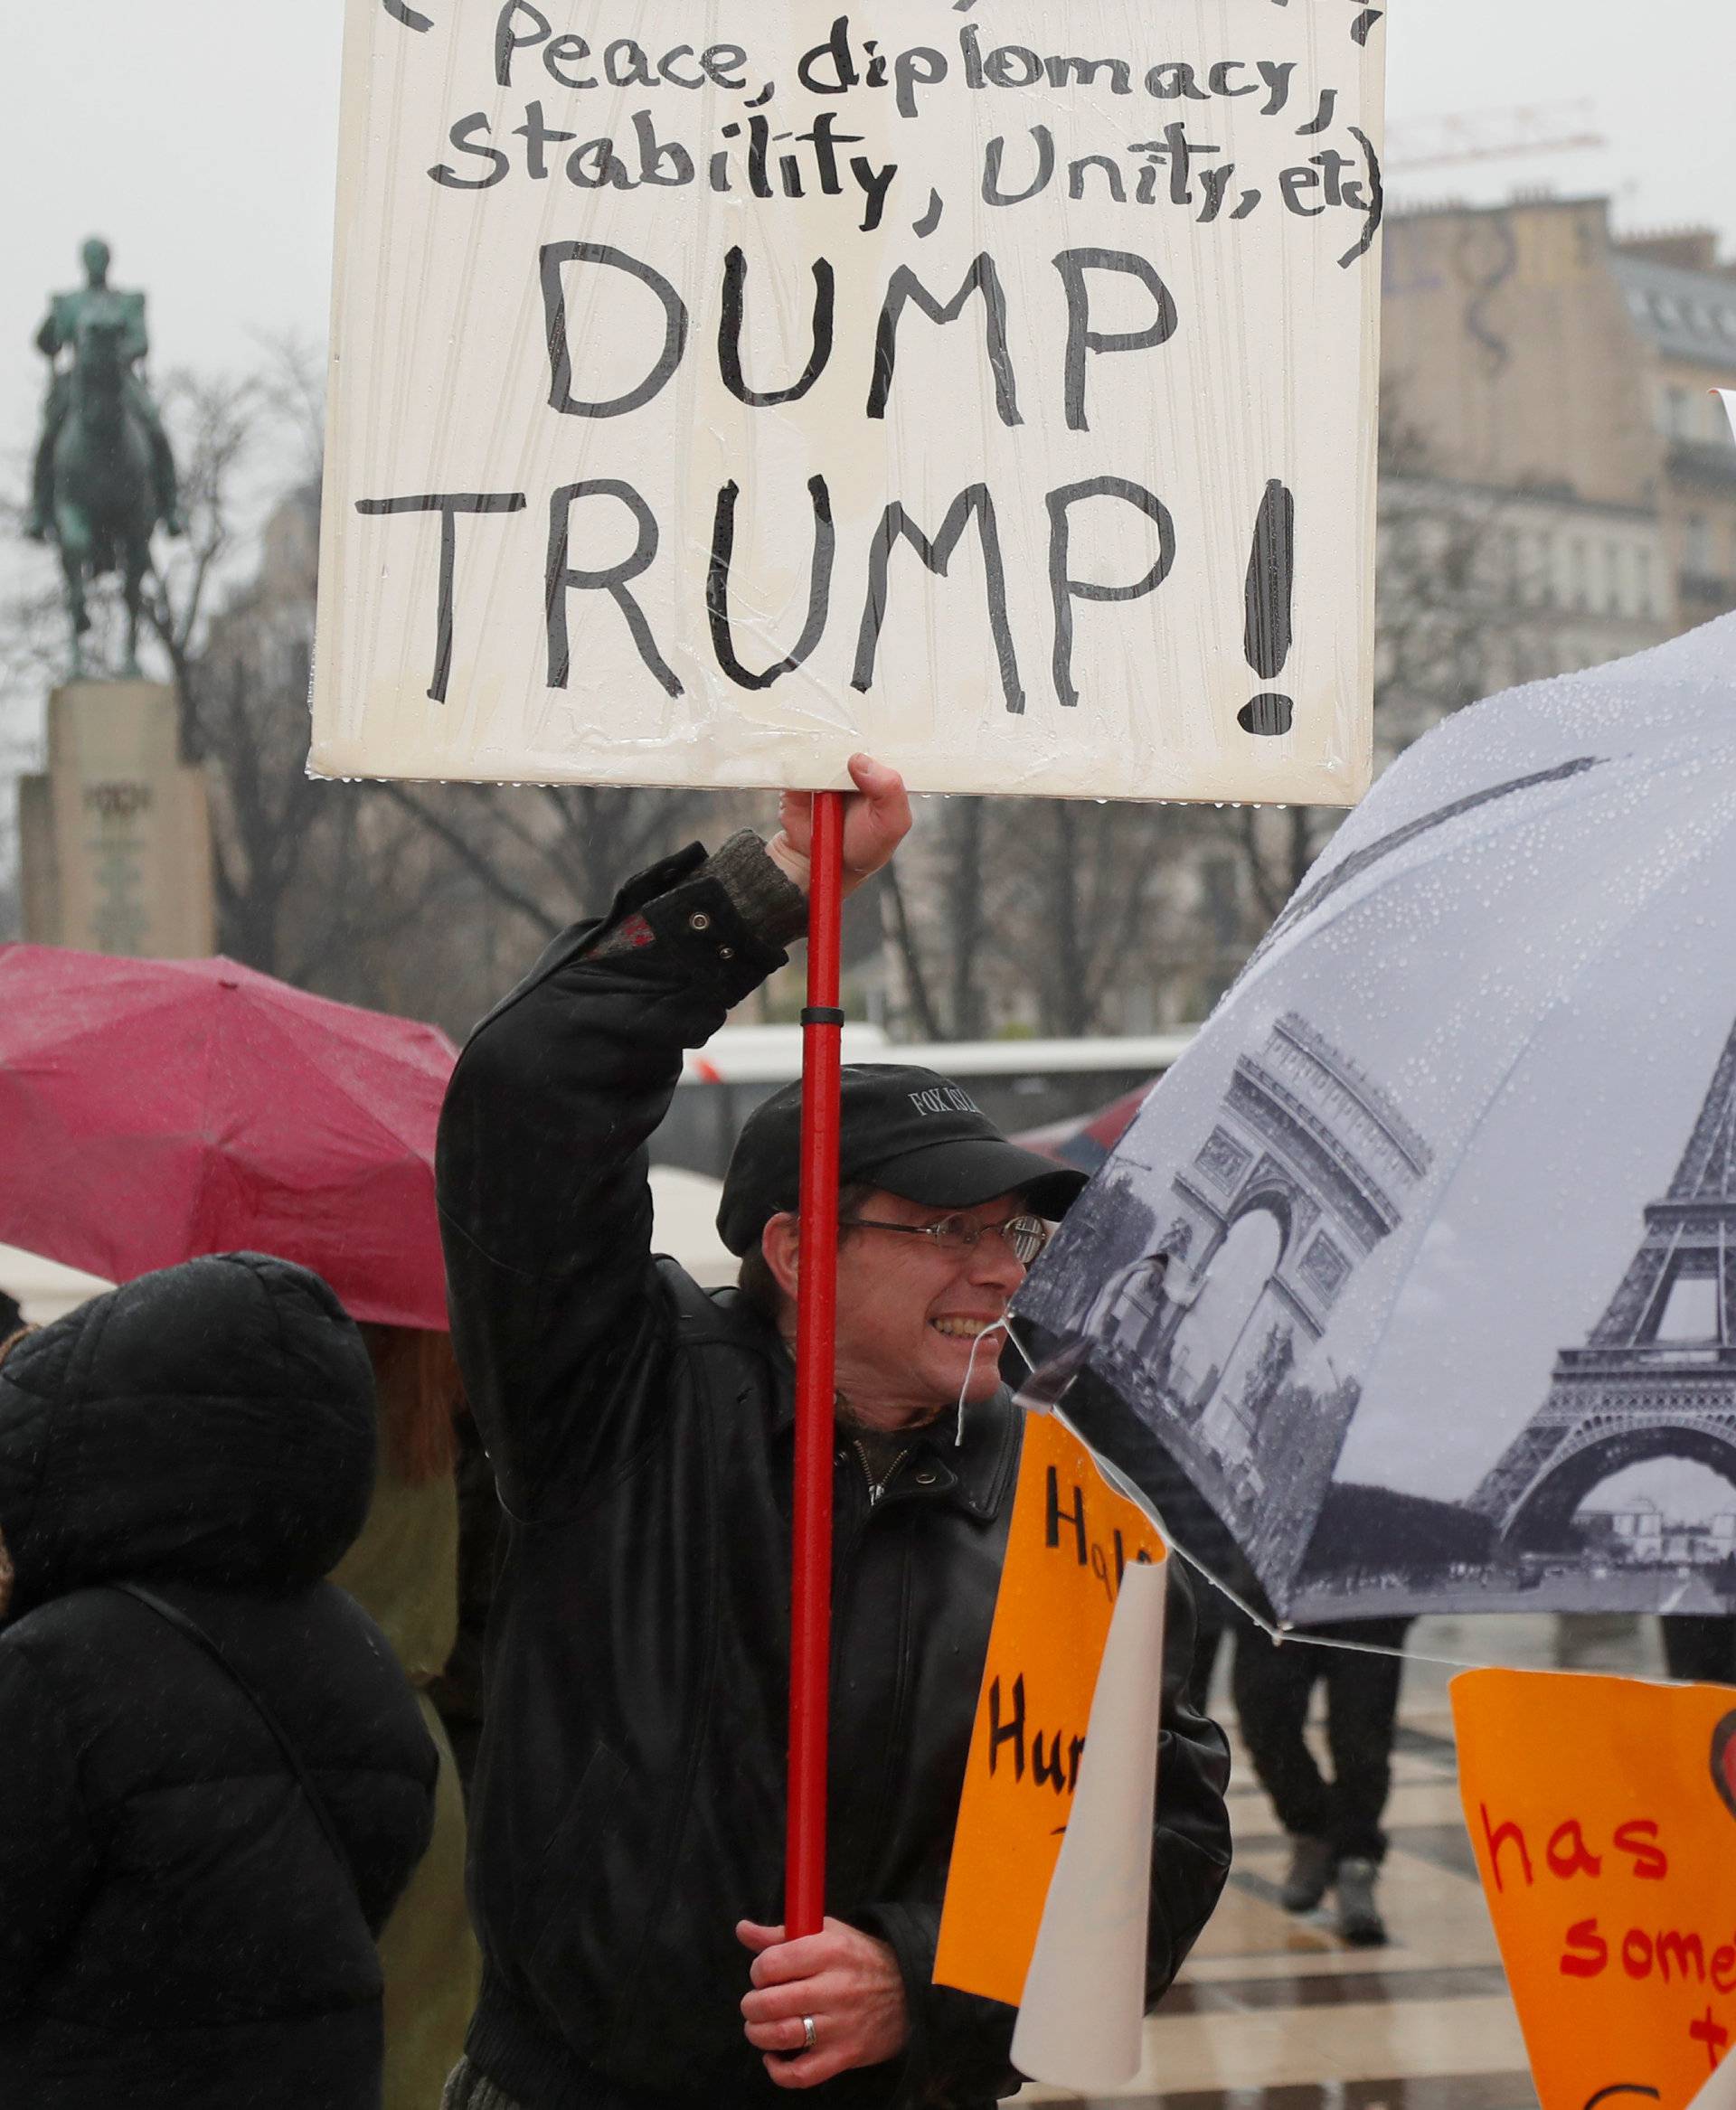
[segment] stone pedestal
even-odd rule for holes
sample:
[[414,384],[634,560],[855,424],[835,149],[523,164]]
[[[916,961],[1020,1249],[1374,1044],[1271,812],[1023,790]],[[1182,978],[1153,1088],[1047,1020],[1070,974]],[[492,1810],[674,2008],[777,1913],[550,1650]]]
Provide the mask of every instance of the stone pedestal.
[[175,697],[169,688],[146,683],[87,683],[61,687],[49,699],[47,774],[22,781],[20,812],[25,935],[27,941],[121,956],[178,958],[206,956],[215,949],[210,826],[203,772],[180,762]]

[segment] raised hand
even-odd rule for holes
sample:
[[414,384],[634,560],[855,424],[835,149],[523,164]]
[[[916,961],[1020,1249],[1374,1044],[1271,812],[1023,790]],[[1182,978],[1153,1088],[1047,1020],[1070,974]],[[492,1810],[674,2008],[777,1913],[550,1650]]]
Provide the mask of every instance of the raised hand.
[[[844,891],[846,896],[887,864],[912,826],[908,796],[900,773],[862,754],[850,759],[849,770],[857,790],[846,796],[844,837]],[[813,794],[785,793],[780,810],[781,832],[768,846],[769,854],[804,892],[809,890],[813,822]]]

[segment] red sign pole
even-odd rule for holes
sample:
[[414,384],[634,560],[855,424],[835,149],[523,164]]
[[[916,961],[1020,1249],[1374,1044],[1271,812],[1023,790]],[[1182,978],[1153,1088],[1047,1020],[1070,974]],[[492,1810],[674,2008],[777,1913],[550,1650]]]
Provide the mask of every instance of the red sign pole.
[[835,1342],[841,1072],[840,981],[844,794],[821,792],[815,797],[811,858],[808,1005],[804,1016],[804,1083],[798,1299],[786,1917],[787,1939],[821,1933],[825,1920],[835,1420]]

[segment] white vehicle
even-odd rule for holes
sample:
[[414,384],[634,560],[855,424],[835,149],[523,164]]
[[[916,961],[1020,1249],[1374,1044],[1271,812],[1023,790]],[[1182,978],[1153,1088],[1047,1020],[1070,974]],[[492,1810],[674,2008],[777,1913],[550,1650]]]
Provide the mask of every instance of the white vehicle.
[[[910,1064],[938,1071],[966,1088],[980,1108],[1009,1134],[1067,1127],[1156,1079],[1172,1067],[1193,1039],[1194,1029],[1139,1037],[913,1044],[894,1042],[877,1026],[851,1023],[843,1031],[844,1062]],[[703,1050],[689,1054],[671,1112],[652,1143],[655,1160],[721,1178],[741,1126],[757,1106],[802,1073],[802,1037],[799,1026],[726,1026]]]

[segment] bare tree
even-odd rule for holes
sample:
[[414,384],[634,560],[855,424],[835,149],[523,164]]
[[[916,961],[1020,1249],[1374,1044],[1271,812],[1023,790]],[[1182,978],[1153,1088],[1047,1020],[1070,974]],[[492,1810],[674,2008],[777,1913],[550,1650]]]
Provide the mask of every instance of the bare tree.
[[160,562],[146,606],[152,628],[167,659],[179,702],[182,751],[190,763],[205,760],[204,686],[201,654],[216,589],[246,545],[248,531],[241,484],[252,457],[263,450],[264,391],[258,379],[212,379],[181,372],[171,375],[163,391],[165,419],[176,440],[187,534]]
[[376,787],[382,796],[428,832],[470,876],[481,891],[547,941],[583,913],[601,913],[624,879],[681,846],[717,803],[711,793],[561,786],[514,787],[485,786],[427,787],[389,783]]
[[[57,574],[51,579],[46,560],[22,572],[0,604],[0,698],[5,701],[7,747],[33,751],[39,742],[41,701],[66,675],[70,633]],[[16,548],[22,538],[23,506],[0,501],[0,537]],[[99,598],[92,610],[98,639],[105,638],[110,625],[104,621],[109,613]]]
[[[0,779],[15,780],[41,766],[42,699],[62,674],[65,664],[65,634],[57,595],[29,580],[14,589],[0,606]],[[18,877],[19,845],[16,803],[9,796],[0,797],[0,942],[21,934],[22,903]],[[9,536],[22,514],[22,508],[0,505],[0,536]]]
[[931,1043],[947,1038],[929,984],[928,956],[920,937],[901,867],[896,862],[886,870],[884,900],[888,935],[898,964],[904,999],[903,1010],[917,1039]]
[[952,798],[920,813],[917,853],[889,870],[885,882],[885,919],[900,967],[910,1028],[923,1041],[978,1040],[988,1031],[988,991],[1000,949],[990,947],[989,928],[997,897],[990,877],[996,868],[989,849],[992,807],[980,798]]
[[367,825],[358,802],[309,782],[306,772],[307,692],[316,582],[320,378],[312,355],[291,345],[277,347],[258,372],[238,379],[172,373],[162,388],[165,419],[175,442],[188,533],[174,544],[159,540],[146,610],[176,696],[182,755],[204,768],[212,815],[212,874],[221,947],[231,956],[296,982],[317,982],[344,952],[334,933],[363,903],[384,909],[377,881],[401,865],[403,848]]
[[1162,876],[1187,825],[1177,808],[1144,805],[1039,800],[1021,809],[1016,817],[1017,850],[1006,862],[1007,928],[1015,937],[1034,997],[1039,1025],[1049,1035],[1075,1039],[1126,1027],[1121,1004],[1134,964],[1148,957],[1165,918]]
[[1191,809],[1087,801],[952,799],[920,833],[913,855],[888,887],[888,931],[901,971],[907,1028],[928,1039],[972,1039],[1022,1027],[1062,1039],[1129,1029],[1129,1022],[1149,1007],[1128,968],[1149,961],[1175,940],[1186,920],[1187,904],[1169,882],[1177,858],[1199,825]]

